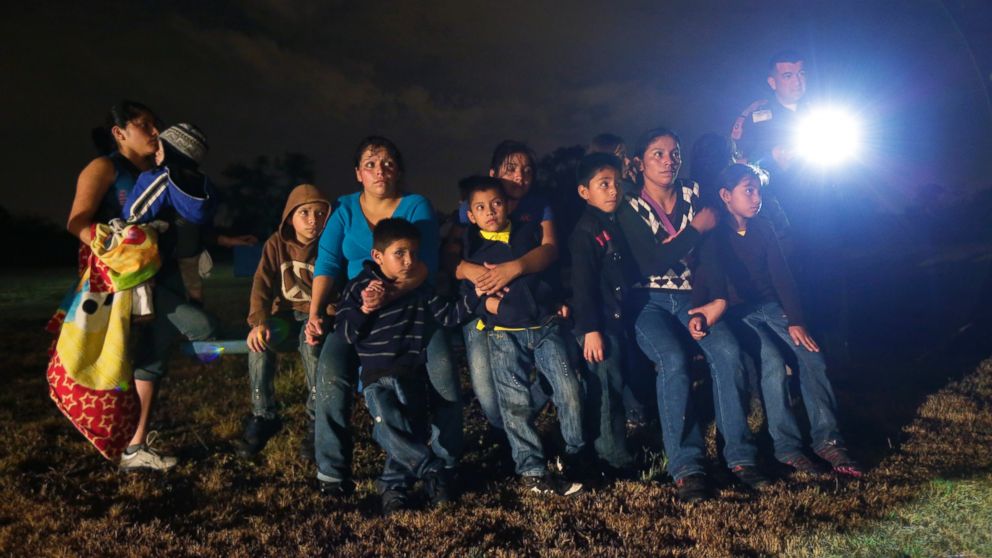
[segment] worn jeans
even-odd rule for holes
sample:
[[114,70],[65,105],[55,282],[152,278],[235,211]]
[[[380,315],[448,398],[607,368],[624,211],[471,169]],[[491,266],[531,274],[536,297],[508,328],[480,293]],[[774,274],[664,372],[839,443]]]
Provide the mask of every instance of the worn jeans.
[[153,292],[154,317],[150,323],[144,325],[134,359],[134,376],[136,380],[157,381],[166,375],[169,352],[178,335],[192,341],[201,341],[213,338],[216,334],[218,326],[215,318],[205,311],[201,305],[189,302],[178,269],[174,272],[157,276]]
[[427,389],[426,372],[419,370],[409,377],[399,378],[388,376],[379,378],[362,389],[368,410],[373,420],[373,437],[386,454],[382,472],[375,485],[379,493],[392,489],[407,489],[418,479],[422,479],[426,474],[439,472],[444,466],[443,461],[436,456],[427,444],[429,428],[427,418]]
[[826,373],[826,363],[822,354],[794,344],[788,332],[788,318],[778,302],[738,306],[733,312],[747,328],[741,330],[742,347],[756,359],[760,373],[760,386],[770,434],[774,444],[775,457],[781,461],[787,461],[802,454],[802,435],[791,409],[789,394],[789,378],[786,373],[786,364],[790,365],[798,376],[800,390],[811,427],[812,448],[820,449],[835,442],[843,444],[836,420],[836,400]]
[[[689,318],[688,311],[691,307],[689,294],[664,292],[657,290],[643,290],[632,297],[632,308],[643,305],[636,313],[635,328],[636,341],[657,370],[656,389],[665,450],[669,460],[669,472],[676,479],[703,472],[704,440],[691,397],[691,378],[684,343],[691,341],[687,329]],[[710,370],[717,426],[725,441],[724,456],[729,467],[755,464],[757,450],[747,423],[746,387],[738,344],[727,325],[721,321],[711,326],[707,335],[697,343],[704,353]]]
[[[318,362],[317,371],[315,418],[315,455],[319,479],[326,481],[342,481],[351,477],[353,441],[350,430],[352,407],[357,377],[358,360],[355,348],[331,332],[323,343]],[[457,467],[463,447],[463,406],[456,370],[453,364],[446,330],[442,328],[433,333],[427,347],[428,403],[430,410],[431,435],[430,444],[433,451],[442,460],[447,468]]]
[[488,337],[492,370],[501,411],[517,474],[524,476],[539,476],[546,473],[546,460],[541,441],[534,425],[535,404],[532,397],[530,372],[535,365],[539,373],[546,379],[552,390],[551,398],[557,409],[559,422],[567,453],[574,456],[584,449],[582,425],[582,386],[574,368],[569,361],[569,353],[557,322],[552,322],[539,328],[516,331],[490,331]]
[[[295,339],[304,370],[308,393],[306,411],[309,418],[313,421],[315,402],[315,380],[319,347],[307,344],[304,326],[309,316],[305,313],[296,311],[277,314],[274,319],[287,324],[287,330],[284,339],[273,339],[268,349],[261,352],[249,352],[248,361],[252,408],[252,415],[272,419],[278,415],[275,396],[274,381],[277,369],[277,352],[290,349]],[[274,336],[279,328],[269,324]]]
[[[604,361],[597,363],[584,361],[588,373],[584,375],[586,390],[584,411],[587,439],[591,440],[598,457],[613,467],[622,468],[632,465],[633,458],[626,445],[626,431],[624,415],[623,396],[624,387],[623,370],[626,360],[624,352],[625,346],[618,334],[601,332],[604,343]],[[584,348],[585,335],[576,335],[579,348]]]

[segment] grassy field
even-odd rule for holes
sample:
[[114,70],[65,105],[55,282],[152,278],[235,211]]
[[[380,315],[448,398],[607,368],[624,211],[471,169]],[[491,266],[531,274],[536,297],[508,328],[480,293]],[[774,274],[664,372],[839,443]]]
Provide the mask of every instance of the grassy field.
[[[497,447],[482,444],[482,417],[465,383],[468,448],[463,467],[468,489],[459,503],[440,510],[407,512],[389,520],[379,519],[372,484],[383,456],[369,438],[370,420],[361,403],[355,406],[357,494],[343,501],[325,501],[314,491],[314,469],[296,455],[304,417],[302,372],[294,357],[282,358],[277,386],[287,427],[255,461],[239,460],[231,449],[248,406],[246,358],[231,355],[205,365],[177,354],[162,390],[154,425],[161,435],[161,445],[181,457],[180,466],[167,474],[121,475],[81,437],[48,399],[44,376],[48,338],[41,328],[73,277],[68,270],[0,277],[5,386],[0,398],[0,556],[246,556],[385,555],[488,556],[992,556],[992,360],[902,363],[845,370],[836,386],[844,427],[853,453],[871,469],[866,479],[845,481],[831,477],[786,477],[757,494],[735,488],[716,470],[722,486],[718,500],[690,506],[676,502],[674,488],[663,472],[657,435],[650,432],[637,438],[655,472],[648,480],[617,482],[571,499],[543,500],[521,493],[512,482]],[[208,306],[228,321],[244,320],[248,281],[224,277],[223,269],[207,285]],[[554,420],[541,421],[549,432]],[[710,453],[716,452],[711,428]]]

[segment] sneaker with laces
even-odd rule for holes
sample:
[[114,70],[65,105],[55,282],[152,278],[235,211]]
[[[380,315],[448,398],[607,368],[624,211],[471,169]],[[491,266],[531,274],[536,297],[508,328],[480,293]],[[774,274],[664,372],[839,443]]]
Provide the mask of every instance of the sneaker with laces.
[[730,470],[740,482],[753,489],[761,488],[770,484],[768,479],[756,466],[750,465],[737,465]]
[[126,451],[122,454],[119,464],[119,470],[129,472],[147,470],[164,471],[173,467],[178,463],[175,457],[161,455],[158,451],[152,448],[151,444],[155,439],[154,433],[149,433],[146,439],[146,443],[139,446],[137,450],[130,453]]
[[381,511],[383,516],[389,516],[409,508],[406,490],[400,489],[387,489],[381,495]]
[[281,429],[282,423],[278,417],[269,418],[253,415],[248,417],[245,423],[245,430],[241,440],[238,441],[236,449],[239,456],[246,458],[252,457],[258,454],[265,446],[270,438],[273,436]]
[[816,455],[828,462],[836,473],[856,478],[860,478],[865,475],[860,466],[854,459],[850,457],[845,448],[841,446],[836,441],[832,441],[815,451]]
[[793,472],[805,473],[815,475],[821,475],[827,473],[828,469],[808,457],[804,454],[797,454],[797,455],[781,461],[781,463],[791,468]]
[[705,474],[697,473],[676,480],[677,494],[678,499],[685,503],[694,503],[706,500],[711,497],[709,481]]
[[520,482],[526,491],[541,495],[551,495],[568,496],[573,495],[581,491],[583,487],[582,483],[569,481],[551,473],[547,473],[539,476],[523,476]]

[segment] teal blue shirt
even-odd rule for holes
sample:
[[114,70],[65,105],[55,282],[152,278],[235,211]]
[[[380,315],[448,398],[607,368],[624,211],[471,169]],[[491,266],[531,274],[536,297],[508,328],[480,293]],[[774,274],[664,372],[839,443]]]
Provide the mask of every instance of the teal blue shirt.
[[[338,277],[346,265],[347,280],[355,278],[362,270],[364,261],[369,260],[373,242],[371,227],[362,212],[359,201],[361,191],[339,197],[319,241],[314,276],[325,276]],[[404,193],[399,204],[391,217],[406,219],[415,225],[421,233],[418,256],[425,263],[431,278],[437,270],[440,246],[439,228],[433,208],[427,198],[418,194]]]

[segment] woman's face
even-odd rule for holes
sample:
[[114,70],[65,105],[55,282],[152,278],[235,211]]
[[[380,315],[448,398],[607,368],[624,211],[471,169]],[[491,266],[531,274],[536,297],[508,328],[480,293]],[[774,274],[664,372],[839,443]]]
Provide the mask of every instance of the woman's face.
[[652,141],[641,155],[640,168],[644,177],[644,182],[646,186],[650,184],[657,187],[668,188],[674,183],[682,162],[680,148],[675,139],[669,136],[660,136]]
[[494,176],[503,180],[507,195],[514,200],[520,200],[527,194],[533,181],[534,171],[532,161],[525,153],[514,153],[506,157],[498,170],[490,170],[490,176]]
[[138,116],[131,119],[124,128],[116,126],[111,130],[121,150],[128,150],[135,153],[141,157],[151,157],[159,150],[159,131],[154,116],[147,112],[143,112]]
[[365,193],[371,195],[379,197],[388,197],[394,195],[400,175],[396,162],[386,149],[373,146],[366,149],[362,155],[356,173],[356,179],[362,184]]

